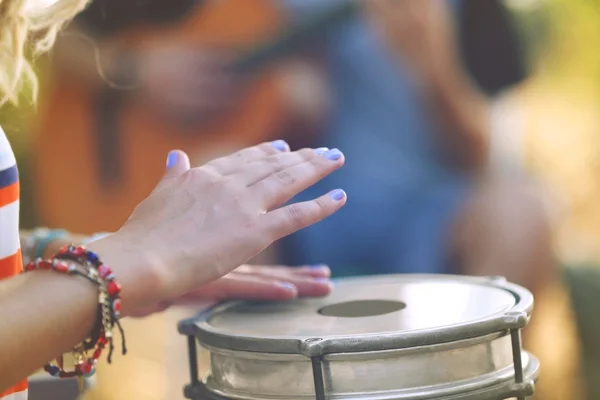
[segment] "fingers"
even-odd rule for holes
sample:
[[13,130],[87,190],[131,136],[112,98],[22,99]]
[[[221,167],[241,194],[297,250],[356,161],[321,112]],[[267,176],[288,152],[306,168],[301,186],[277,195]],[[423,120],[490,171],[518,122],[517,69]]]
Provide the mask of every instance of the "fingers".
[[311,265],[294,267],[275,265],[262,266],[252,265],[242,265],[235,270],[235,272],[259,275],[268,275],[277,274],[277,277],[294,275],[311,277],[316,278],[327,278],[331,276],[331,271],[327,265]]
[[251,186],[270,176],[294,166],[312,160],[329,149],[323,148],[319,149],[304,149],[297,151],[273,154],[265,159],[247,165],[240,177],[244,184]]
[[243,170],[247,168],[247,164],[259,160],[263,159],[269,156],[284,152],[289,152],[290,150],[289,145],[284,141],[278,140],[276,141],[263,143],[259,145],[243,149],[233,154],[216,159],[206,164],[208,167],[213,169],[221,175],[230,175]]
[[258,182],[253,187],[254,193],[265,210],[270,210],[286,202],[296,195],[314,184],[341,167],[344,163],[344,155],[337,149],[332,149],[307,161],[290,167],[271,174],[266,178]]
[[329,294],[332,289],[332,283],[326,278],[314,278],[306,276],[292,274],[281,276],[274,272],[262,274],[248,274],[235,271],[218,280],[204,286],[184,296],[183,301],[208,301],[239,300],[265,300],[269,301],[280,300],[289,300],[298,297],[321,297]]
[[274,210],[260,216],[260,223],[264,224],[263,228],[270,233],[271,240],[275,241],[279,239],[318,222],[338,211],[346,202],[347,198],[346,193],[342,190],[338,189],[311,201],[297,203]]
[[321,267],[312,269],[304,268],[293,268],[280,266],[276,267],[262,266],[264,267],[249,266],[246,270],[238,268],[234,273],[238,276],[246,275],[247,276],[253,276],[265,280],[276,280],[289,283],[293,285],[297,288],[297,295],[300,297],[319,297],[324,296],[330,293],[333,285],[329,279],[330,270],[326,267]]
[[319,277],[327,278],[331,277],[331,271],[329,267],[325,265],[313,265],[309,266],[305,266],[299,267],[294,268],[296,274],[308,276],[316,278],[321,278]]
[[279,281],[275,279],[266,279],[261,277],[244,274],[231,273],[218,280],[214,281],[186,295],[183,299],[188,301],[191,300],[197,301],[201,300],[216,301],[241,299],[248,300],[289,300],[298,297],[298,289],[290,283]]

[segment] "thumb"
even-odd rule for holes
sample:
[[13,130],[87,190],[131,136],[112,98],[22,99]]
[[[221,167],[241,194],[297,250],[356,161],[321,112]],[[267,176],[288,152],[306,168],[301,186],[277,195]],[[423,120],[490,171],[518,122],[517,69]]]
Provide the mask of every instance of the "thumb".
[[172,180],[170,179],[176,178],[190,169],[190,161],[188,155],[184,152],[180,150],[172,150],[167,157],[166,166],[166,170],[165,174],[157,186],[155,190],[158,190],[162,188]]
[[190,161],[188,155],[184,152],[180,150],[172,150],[167,157],[165,178],[168,178],[181,175],[182,174],[190,169]]

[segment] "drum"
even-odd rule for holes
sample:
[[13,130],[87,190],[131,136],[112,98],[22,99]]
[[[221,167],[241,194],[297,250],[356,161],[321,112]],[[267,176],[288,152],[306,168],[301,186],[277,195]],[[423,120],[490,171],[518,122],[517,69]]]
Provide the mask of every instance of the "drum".
[[[539,368],[538,360],[521,349],[520,331],[528,323],[533,305],[533,298],[530,292],[503,279],[428,275],[388,275],[375,277],[345,279],[337,281],[333,293],[324,298],[302,299],[282,303],[242,302],[223,304],[179,324],[180,333],[188,336],[191,382],[185,389],[186,398],[197,400],[294,400],[298,399],[439,400],[493,400],[513,398],[524,399],[533,394]],[[209,354],[210,366],[208,376],[198,377],[196,340]]]

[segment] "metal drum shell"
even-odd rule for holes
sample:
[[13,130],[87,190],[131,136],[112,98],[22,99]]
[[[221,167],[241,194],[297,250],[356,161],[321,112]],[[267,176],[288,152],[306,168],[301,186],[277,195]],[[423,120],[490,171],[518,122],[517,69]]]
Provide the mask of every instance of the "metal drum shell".
[[[346,279],[338,283],[336,290],[354,292],[352,285],[377,287],[382,284],[414,285],[435,283],[464,285],[506,292],[514,301],[502,306],[503,296],[499,295],[498,309],[478,316],[473,320],[465,318],[452,325],[430,326],[420,329],[348,335],[303,335],[250,335],[242,330],[220,330],[210,323],[216,315],[225,315],[232,304],[221,306],[204,315],[182,323],[180,329],[194,334],[202,346],[210,352],[211,374],[204,379],[202,391],[206,392],[204,397],[188,397],[201,399],[237,399],[254,400],[315,399],[313,359],[319,357],[328,399],[410,400],[433,399],[497,399],[532,394],[539,367],[536,359],[518,349],[524,377],[520,382],[515,382],[514,347],[512,332],[517,332],[528,322],[533,306],[533,299],[529,292],[502,279],[467,278],[452,276],[409,275]],[[188,392],[193,392],[195,387],[189,387]],[[330,300],[322,299],[324,305]]]

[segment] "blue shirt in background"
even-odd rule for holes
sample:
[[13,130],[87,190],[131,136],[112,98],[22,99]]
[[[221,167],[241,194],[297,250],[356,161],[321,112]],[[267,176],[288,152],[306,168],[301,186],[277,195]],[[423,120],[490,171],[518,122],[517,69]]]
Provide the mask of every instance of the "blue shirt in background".
[[[440,161],[434,140],[437,134],[432,112],[421,101],[408,71],[397,57],[388,53],[384,43],[371,29],[366,20],[357,15],[331,32],[326,39],[328,62],[328,78],[333,90],[335,106],[327,127],[326,135],[318,145],[341,148],[347,158],[345,167],[297,197],[297,201],[312,199],[334,188],[342,188],[348,193],[348,203],[340,212],[324,221],[291,236],[282,242],[282,261],[294,265],[328,263],[336,275],[392,273],[448,273],[447,237],[468,189],[468,179],[458,174],[447,170]],[[348,0],[283,0],[291,13],[299,14]]]

